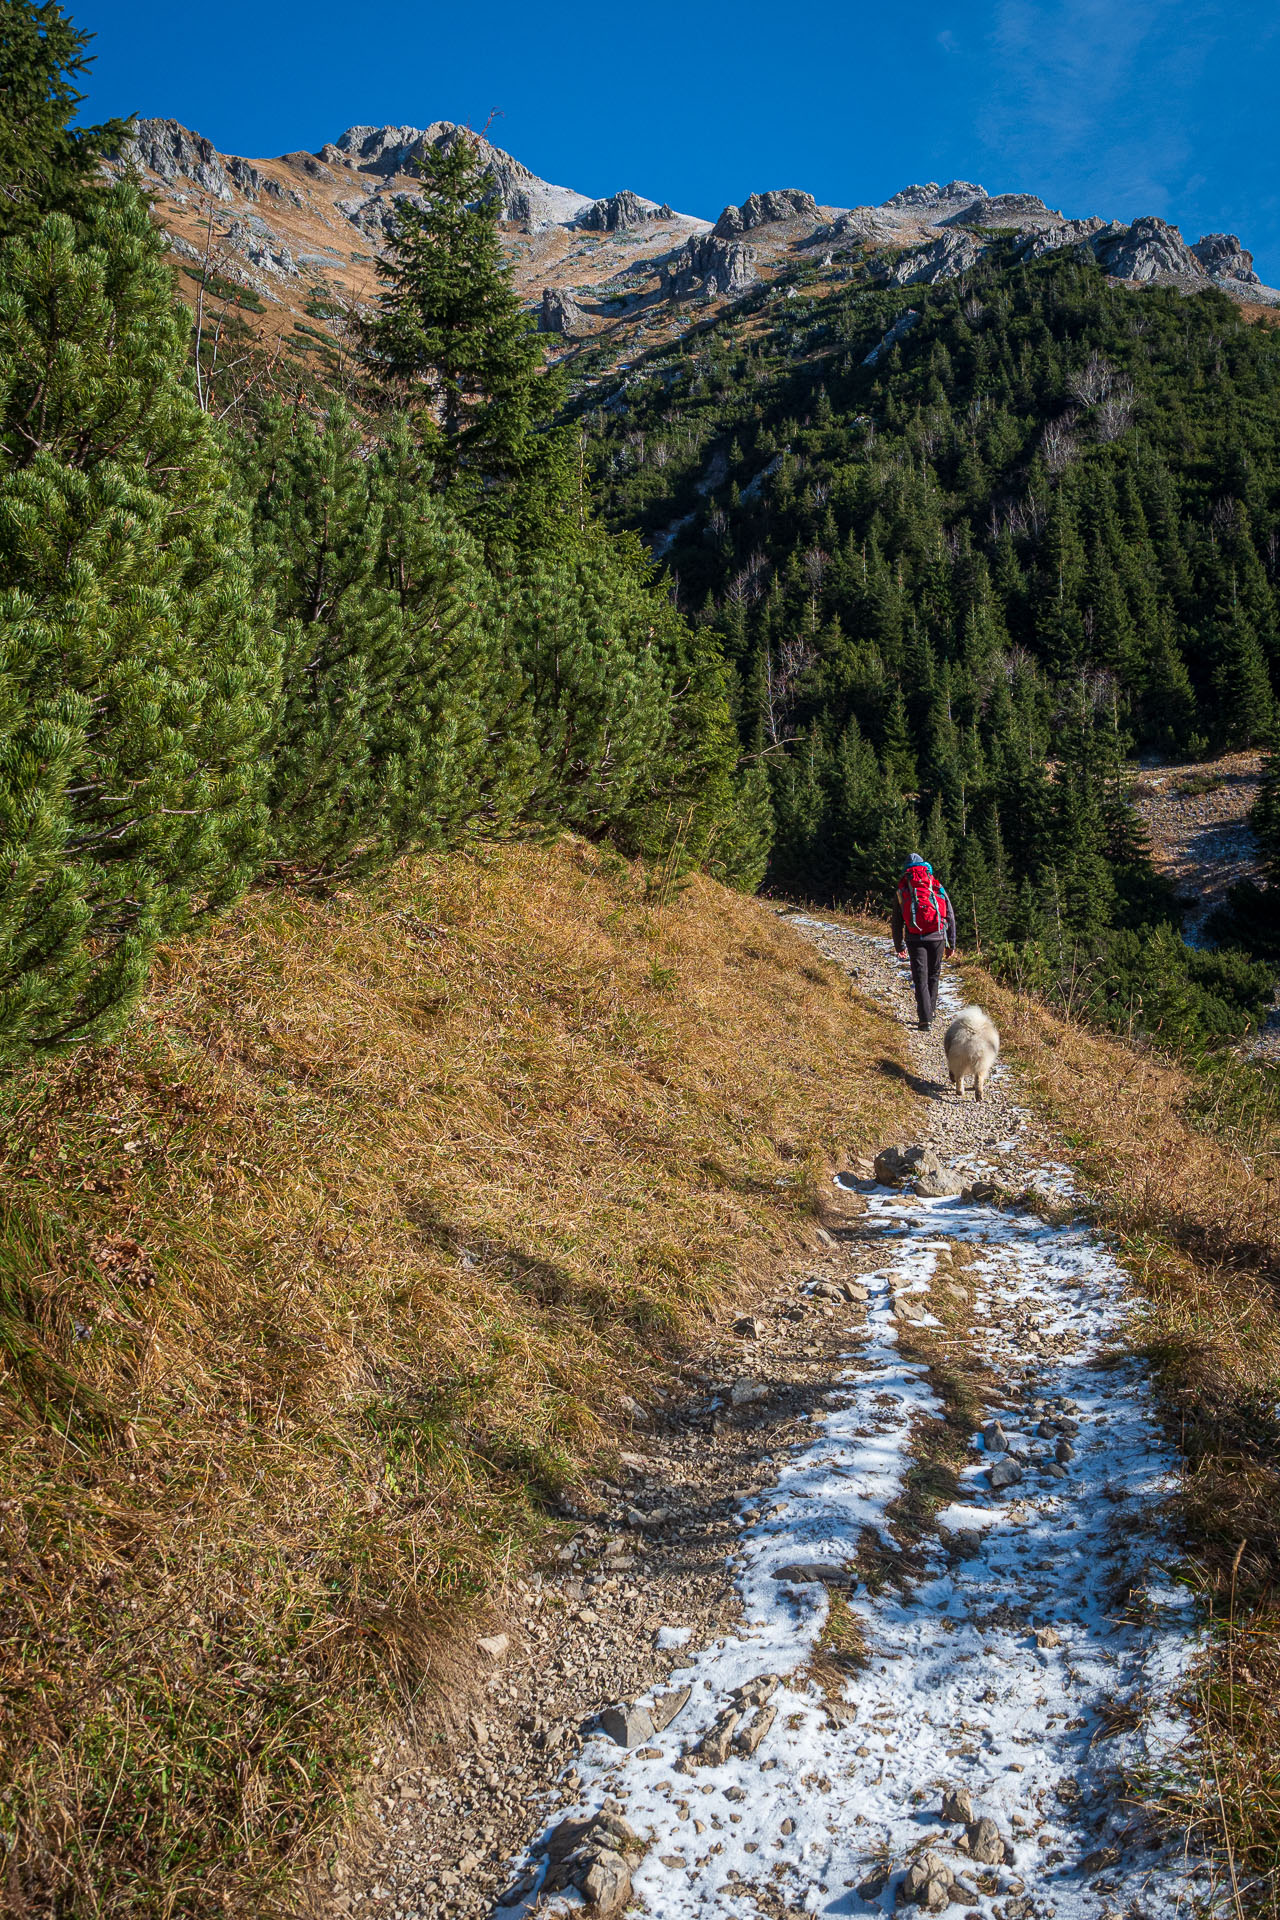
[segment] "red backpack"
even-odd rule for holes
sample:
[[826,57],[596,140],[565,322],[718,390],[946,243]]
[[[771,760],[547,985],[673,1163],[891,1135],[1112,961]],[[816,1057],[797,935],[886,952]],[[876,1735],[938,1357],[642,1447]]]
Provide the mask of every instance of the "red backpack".
[[939,881],[922,865],[909,868],[898,883],[897,892],[906,931],[916,936],[934,935],[944,930],[946,922],[946,895]]

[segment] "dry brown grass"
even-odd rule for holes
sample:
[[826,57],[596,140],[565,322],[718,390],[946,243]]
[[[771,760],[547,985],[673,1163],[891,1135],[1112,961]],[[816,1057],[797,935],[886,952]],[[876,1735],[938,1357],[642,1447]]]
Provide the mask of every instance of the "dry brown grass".
[[286,1912],[295,1878],[343,1816],[353,1784],[412,1690],[421,1725],[452,1639],[545,1521],[547,1496],[620,1436],[620,1395],[644,1397],[715,1303],[749,1295],[806,1241],[825,1163],[878,1144],[902,1095],[858,1060],[896,1050],[894,1031],[762,906],[700,880],[656,906],[640,873],[598,849],[567,843],[419,863],[331,902],[257,898],[205,940],[172,949],[126,1042],[8,1082],[0,1111],[0,1350],[5,1362],[0,1528],[8,1575],[0,1610],[0,1821],[9,1849],[5,1897],[13,1912],[107,1917]]
[[852,1611],[844,1594],[834,1590],[827,1593],[827,1616],[813,1653],[799,1677],[813,1685],[826,1704],[833,1720],[839,1724],[854,1717],[845,1701],[845,1688],[848,1682],[867,1667],[870,1657],[861,1618]]
[[1056,1121],[1120,1253],[1140,1285],[1142,1304],[1133,1336],[1155,1362],[1170,1429],[1188,1461],[1178,1499],[1197,1582],[1214,1619],[1213,1649],[1199,1691],[1201,1787],[1184,1810],[1195,1843],[1218,1847],[1239,1890],[1239,1912],[1280,1913],[1280,1328],[1280,1193],[1277,1189],[1277,1131],[1272,1097],[1242,1070],[1211,1081],[1060,1018],[1036,1003],[1017,998],[970,965],[968,983],[992,1013],[1036,1100]]

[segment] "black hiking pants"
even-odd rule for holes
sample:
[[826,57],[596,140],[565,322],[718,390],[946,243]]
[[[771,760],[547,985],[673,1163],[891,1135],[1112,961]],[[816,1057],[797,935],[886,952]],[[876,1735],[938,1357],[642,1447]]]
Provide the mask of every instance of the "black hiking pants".
[[946,938],[940,934],[908,937],[906,943],[920,1026],[925,1029],[931,1025],[936,1008]]

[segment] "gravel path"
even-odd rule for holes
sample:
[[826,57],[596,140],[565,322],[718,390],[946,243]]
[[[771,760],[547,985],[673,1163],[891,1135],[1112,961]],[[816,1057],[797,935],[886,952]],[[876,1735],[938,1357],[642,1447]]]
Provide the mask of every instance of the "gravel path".
[[335,1910],[389,1916],[473,1916],[631,1907],[657,1920],[949,1910],[990,1920],[1154,1920],[1215,1911],[1211,1879],[1139,1804],[1149,1786],[1179,1769],[1178,1693],[1195,1648],[1194,1623],[1161,1509],[1179,1464],[1159,1434],[1142,1366],[1123,1349],[1124,1277],[1100,1240],[1070,1214],[1070,1181],[1002,1063],[981,1106],[947,1091],[939,1036],[915,1033],[905,973],[884,941],[795,914],[791,924],[906,1022],[923,1142],[968,1182],[990,1180],[1022,1201],[926,1197],[877,1185],[859,1165],[838,1173],[814,1257],[754,1314],[718,1332],[677,1393],[625,1438],[618,1479],[590,1489],[558,1561],[511,1590],[506,1628],[470,1723],[399,1764],[380,1801],[381,1841],[330,1890]]

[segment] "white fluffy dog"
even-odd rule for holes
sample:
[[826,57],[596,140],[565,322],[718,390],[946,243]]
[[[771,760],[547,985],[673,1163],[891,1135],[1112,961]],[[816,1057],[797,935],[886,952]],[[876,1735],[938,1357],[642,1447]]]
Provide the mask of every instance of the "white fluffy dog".
[[957,1094],[963,1097],[965,1077],[972,1077],[976,1099],[981,1101],[984,1087],[999,1054],[1000,1036],[986,1012],[976,1004],[964,1008],[948,1027],[944,1037],[944,1049],[949,1076]]

